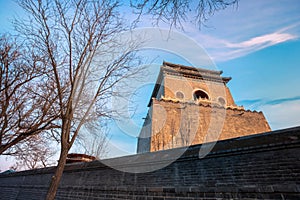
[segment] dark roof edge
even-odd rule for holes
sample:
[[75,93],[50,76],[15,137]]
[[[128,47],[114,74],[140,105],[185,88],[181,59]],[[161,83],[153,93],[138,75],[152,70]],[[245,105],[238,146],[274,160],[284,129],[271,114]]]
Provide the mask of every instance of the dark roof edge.
[[222,70],[218,71],[219,70],[213,70],[201,68],[197,68],[192,66],[188,66],[179,64],[175,64],[170,62],[163,61],[163,66],[175,67],[189,70],[200,72],[209,73],[217,75],[221,75],[223,72]]

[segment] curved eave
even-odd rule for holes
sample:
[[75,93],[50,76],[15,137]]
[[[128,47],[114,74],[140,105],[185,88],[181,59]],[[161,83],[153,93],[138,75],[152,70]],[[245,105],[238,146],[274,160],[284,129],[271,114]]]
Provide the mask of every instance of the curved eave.
[[164,61],[163,62],[163,66],[171,67],[175,69],[192,71],[200,73],[205,73],[217,75],[220,75],[224,72],[222,71],[214,70],[199,68],[177,64],[172,63]]

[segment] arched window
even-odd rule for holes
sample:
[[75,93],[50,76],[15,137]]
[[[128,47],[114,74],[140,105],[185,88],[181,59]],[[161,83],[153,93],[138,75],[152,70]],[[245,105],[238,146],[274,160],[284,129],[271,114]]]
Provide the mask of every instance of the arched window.
[[209,97],[207,93],[201,90],[197,90],[196,92],[195,90],[193,97],[194,95],[194,100],[205,99],[209,99]]
[[182,92],[178,91],[176,93],[176,98],[181,99],[185,98],[184,97],[184,94]]

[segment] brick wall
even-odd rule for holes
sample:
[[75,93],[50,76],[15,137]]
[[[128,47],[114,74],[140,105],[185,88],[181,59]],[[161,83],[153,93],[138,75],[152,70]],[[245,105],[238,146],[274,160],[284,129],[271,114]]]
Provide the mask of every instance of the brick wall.
[[[166,200],[222,199],[226,198],[237,199],[243,198],[254,199],[300,199],[300,126],[295,128],[276,131],[267,133],[226,140],[218,142],[206,157],[199,159],[199,150],[207,145],[198,145],[192,146],[186,151],[182,148],[111,159],[102,161],[106,164],[96,161],[88,163],[68,165],[65,170],[56,199],[125,199]],[[44,199],[54,167],[42,169],[15,173],[8,175],[0,175],[0,199]],[[145,173],[128,173],[116,170],[104,164],[126,171],[132,170],[137,171],[154,169],[157,165],[167,165],[161,169]],[[184,154],[172,164],[168,165],[173,156],[184,152]]]
[[152,122],[151,131],[151,136],[149,133],[145,134],[143,128],[140,135],[149,135],[151,139],[150,151],[154,151],[170,149],[175,147],[190,146],[188,145],[201,144],[207,142],[227,139],[265,132],[271,130],[262,112],[251,111],[242,109],[230,108],[226,108],[215,106],[209,103],[202,103],[199,105],[187,102],[183,103],[170,100],[159,100],[153,99],[151,118]]
[[[198,79],[182,77],[175,76],[165,75],[164,80],[164,85],[163,83],[164,90],[165,90],[163,94],[165,97],[176,98],[176,92],[179,91],[183,93],[184,95],[184,99],[187,100],[192,100],[194,99],[193,95],[195,91],[199,89],[205,91],[209,96],[210,100],[218,102],[218,97],[224,97],[226,101],[226,105],[230,106],[234,106],[235,104],[234,100],[228,87],[222,82],[217,82],[209,81]],[[159,95],[157,95],[157,99],[159,99],[162,97]],[[221,77],[219,77],[219,80],[221,80]]]

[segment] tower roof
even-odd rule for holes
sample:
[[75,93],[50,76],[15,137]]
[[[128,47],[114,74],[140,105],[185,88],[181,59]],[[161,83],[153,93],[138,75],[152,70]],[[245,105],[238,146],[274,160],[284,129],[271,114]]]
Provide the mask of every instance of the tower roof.
[[161,65],[161,70],[163,73],[164,74],[168,74],[186,77],[188,78],[192,78],[206,80],[218,82],[222,82],[226,83],[230,81],[231,79],[231,77],[221,77],[221,75],[223,72],[224,71],[211,70],[202,68],[198,68],[190,66],[181,65],[179,64],[174,64],[169,62],[165,62],[164,60],[162,67]]
[[176,64],[164,61],[161,67],[156,83],[149,102],[148,106],[152,105],[151,104],[152,98],[156,96],[162,83],[163,79],[165,75],[169,75],[188,78],[197,79],[208,81],[219,82],[226,84],[227,83],[231,80],[231,77],[223,77],[220,75],[224,72],[223,71],[211,70],[202,68],[198,68],[191,66],[187,66],[179,64]]
[[164,61],[163,60],[163,64],[162,66],[166,67],[170,67],[174,69],[176,69],[180,71],[189,71],[198,72],[206,74],[211,74],[220,75],[224,72],[223,71],[211,70],[202,68],[198,68],[190,66],[180,65],[182,64],[176,64]]

